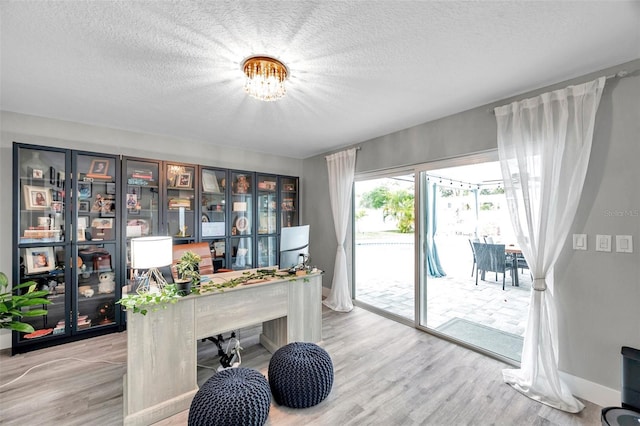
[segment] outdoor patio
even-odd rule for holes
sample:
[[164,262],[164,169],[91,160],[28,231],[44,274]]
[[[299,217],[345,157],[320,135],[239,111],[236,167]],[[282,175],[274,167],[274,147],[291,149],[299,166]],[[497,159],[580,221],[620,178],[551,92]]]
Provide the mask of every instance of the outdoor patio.
[[[506,274],[505,291],[502,290],[502,275],[498,274],[498,281],[494,273],[487,273],[484,281],[479,279],[477,287],[471,274],[473,262],[470,249],[461,244],[467,239],[459,238],[440,245],[442,265],[447,275],[439,278],[427,277],[426,292],[426,324],[429,328],[436,329],[455,319],[466,320],[515,337],[524,335],[528,311],[532,280],[528,270],[519,273],[519,287],[512,286],[510,273]],[[413,235],[396,237],[394,242],[386,240],[369,240],[356,246],[356,284],[355,299],[398,316],[413,320],[414,316]]]

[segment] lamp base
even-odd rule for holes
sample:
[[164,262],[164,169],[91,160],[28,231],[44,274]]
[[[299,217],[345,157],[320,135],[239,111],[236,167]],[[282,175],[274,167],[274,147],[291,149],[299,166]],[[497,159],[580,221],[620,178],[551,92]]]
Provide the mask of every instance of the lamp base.
[[164,287],[164,286],[168,284],[166,280],[160,271],[156,268],[150,268],[144,273],[139,277],[140,282],[136,290],[137,294],[148,293],[160,293]]

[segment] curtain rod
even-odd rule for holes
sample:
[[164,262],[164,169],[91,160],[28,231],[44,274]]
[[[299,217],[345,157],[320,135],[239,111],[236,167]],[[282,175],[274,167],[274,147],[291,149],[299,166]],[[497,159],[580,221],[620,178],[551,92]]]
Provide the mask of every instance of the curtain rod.
[[[354,148],[348,148],[340,151],[336,151],[336,152],[331,154],[324,157],[325,159],[332,155],[337,153],[340,152],[346,151]],[[354,147],[356,150],[357,151],[361,150],[361,146],[358,146]]]
[[[613,74],[607,75],[605,77],[606,81],[607,80],[614,78],[622,78],[626,77],[630,75],[630,72],[626,70],[622,70]],[[498,108],[496,107],[489,109],[490,114],[495,114],[495,108]]]

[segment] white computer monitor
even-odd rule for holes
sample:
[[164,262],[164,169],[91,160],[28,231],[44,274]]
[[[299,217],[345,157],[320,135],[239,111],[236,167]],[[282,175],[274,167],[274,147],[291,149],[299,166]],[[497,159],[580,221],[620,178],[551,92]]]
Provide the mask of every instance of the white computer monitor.
[[280,258],[279,267],[282,269],[288,269],[300,264],[300,254],[307,255],[309,254],[309,225],[301,225],[303,226],[286,227],[281,229],[280,240]]

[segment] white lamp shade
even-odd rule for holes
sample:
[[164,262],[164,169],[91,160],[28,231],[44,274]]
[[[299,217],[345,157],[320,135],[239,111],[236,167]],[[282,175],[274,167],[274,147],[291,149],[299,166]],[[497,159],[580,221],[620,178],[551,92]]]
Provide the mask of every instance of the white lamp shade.
[[170,265],[172,262],[172,252],[173,242],[172,237],[164,236],[155,236],[153,237],[144,237],[131,239],[131,267],[135,269],[144,269],[155,268]]

